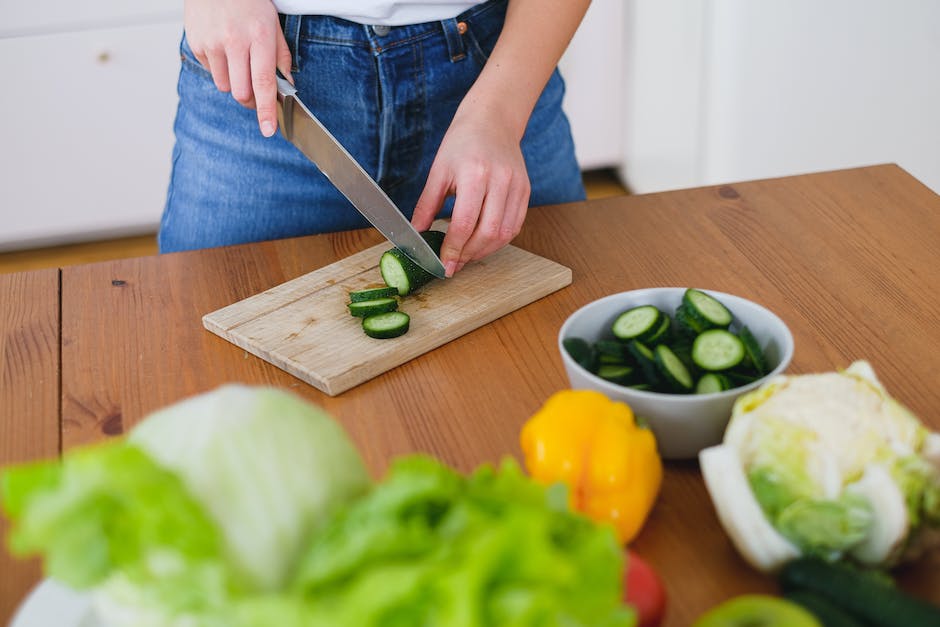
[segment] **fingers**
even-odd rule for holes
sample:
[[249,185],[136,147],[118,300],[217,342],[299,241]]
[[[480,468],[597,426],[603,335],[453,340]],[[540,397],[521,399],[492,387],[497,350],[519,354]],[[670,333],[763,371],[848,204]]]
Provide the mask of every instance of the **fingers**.
[[457,182],[457,191],[451,221],[441,248],[441,260],[444,265],[446,276],[451,277],[458,269],[458,265],[462,260],[463,249],[472,236],[477,227],[477,223],[481,213],[486,190],[485,174],[478,169]]
[[430,228],[435,217],[443,204],[445,197],[451,190],[450,179],[444,173],[444,169],[435,162],[430,170],[426,184],[415,206],[411,221],[412,226],[419,232]]
[[250,61],[251,86],[253,93],[259,127],[263,136],[270,137],[275,133],[277,126],[277,109],[276,105],[277,91],[274,69],[277,63],[277,51],[275,47],[262,44],[252,45]]

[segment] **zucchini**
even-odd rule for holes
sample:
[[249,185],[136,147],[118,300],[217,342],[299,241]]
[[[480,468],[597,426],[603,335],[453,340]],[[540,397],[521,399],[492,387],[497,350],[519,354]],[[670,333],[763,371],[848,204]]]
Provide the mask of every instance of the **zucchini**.
[[735,334],[723,329],[711,329],[698,335],[695,339],[692,346],[692,359],[696,366],[707,371],[718,371],[727,370],[741,364],[745,356],[745,349],[741,340]]
[[747,326],[742,326],[737,333],[744,346],[748,360],[759,376],[763,376],[770,370],[767,359],[756,339],[750,331]]
[[636,340],[645,342],[659,331],[665,316],[659,309],[651,305],[641,305],[630,309],[622,313],[617,317],[612,325],[611,330],[615,337],[624,341]]
[[875,577],[872,573],[861,571],[845,563],[832,563],[817,557],[803,557],[792,561],[783,568],[779,576],[781,585],[786,594],[797,590],[805,590],[816,593],[847,612],[865,624],[886,627],[935,627],[940,624],[940,608],[911,596]]
[[687,393],[693,391],[694,383],[691,374],[684,364],[674,352],[665,344],[660,344],[654,348],[655,361],[660,373],[674,391],[678,392]]
[[[403,252],[397,248],[393,248],[382,254],[379,263],[380,272],[387,285],[396,289],[399,296],[406,296],[436,278],[415,263]],[[440,256],[440,250],[445,234],[440,231],[425,231],[420,234],[436,254]]]
[[370,337],[378,339],[387,339],[401,336],[408,331],[410,323],[410,317],[406,313],[398,311],[393,311],[371,315],[362,319],[362,327],[365,333]]
[[730,380],[724,374],[712,372],[707,372],[699,378],[696,384],[695,393],[699,394],[714,393],[729,390],[732,386]]
[[733,319],[731,312],[718,300],[705,292],[694,288],[689,288],[684,292],[682,301],[688,315],[705,329],[714,328],[728,328]]
[[350,301],[354,303],[381,298],[393,297],[398,295],[398,290],[393,287],[378,287],[355,291],[349,292]]
[[376,314],[394,311],[398,309],[398,303],[397,299],[390,297],[349,303],[347,306],[351,315],[362,318]]

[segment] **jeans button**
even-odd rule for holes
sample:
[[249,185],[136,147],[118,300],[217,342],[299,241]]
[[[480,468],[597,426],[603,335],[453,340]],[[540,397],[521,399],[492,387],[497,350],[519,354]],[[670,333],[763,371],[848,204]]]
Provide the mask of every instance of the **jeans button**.
[[372,28],[375,35],[382,37],[387,35],[390,31],[390,27],[386,25],[374,25]]

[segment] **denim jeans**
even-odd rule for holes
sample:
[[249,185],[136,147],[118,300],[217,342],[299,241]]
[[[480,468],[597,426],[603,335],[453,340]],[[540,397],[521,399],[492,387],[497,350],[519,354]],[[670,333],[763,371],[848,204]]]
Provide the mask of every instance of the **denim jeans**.
[[[327,16],[281,16],[293,60],[292,73],[300,98],[409,218],[424,186],[432,161],[460,101],[478,76],[501,30],[506,10],[506,0],[490,0],[449,21],[386,28],[375,28]],[[265,139],[258,130],[256,114],[216,88],[208,71],[196,61],[184,36],[181,43],[182,65],[178,84],[179,105],[174,128],[176,138],[171,178],[159,234],[161,253],[368,227],[368,223],[303,154],[279,134]],[[521,145],[532,187],[530,207],[584,199],[584,191],[568,122],[561,107],[565,84],[556,70],[543,91],[529,122]],[[449,216],[453,198],[442,209],[441,216]]]

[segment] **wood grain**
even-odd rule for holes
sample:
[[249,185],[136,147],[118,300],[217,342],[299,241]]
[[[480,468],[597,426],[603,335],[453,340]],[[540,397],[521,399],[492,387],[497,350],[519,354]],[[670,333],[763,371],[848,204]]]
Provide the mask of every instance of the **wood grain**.
[[[379,244],[381,237],[367,230],[67,268],[62,273],[62,413],[64,446],[71,447],[126,431],[150,411],[184,397],[232,381],[280,386],[324,407],[344,425],[377,477],[395,455],[428,452],[464,471],[507,455],[519,457],[518,436],[522,424],[551,393],[568,385],[555,342],[562,321],[579,306],[610,293],[652,286],[695,286],[737,294],[767,306],[788,322],[796,340],[793,373],[832,370],[859,358],[869,359],[889,390],[936,430],[940,427],[940,388],[938,384],[940,331],[935,312],[940,311],[940,198],[898,167],[889,165],[638,196],[626,196],[531,210],[515,246],[572,269],[572,284],[334,397],[328,395],[202,328],[202,316]],[[633,547],[662,573],[670,599],[666,626],[685,626],[708,607],[737,593],[775,590],[774,581],[753,571],[738,557],[717,520],[695,463],[668,463],[661,497]],[[940,604],[940,563],[935,555],[897,573],[904,589]]]
[[[15,274],[0,275],[0,468],[13,464],[56,457],[59,449],[59,270],[42,270]],[[19,602],[40,579],[41,571],[39,560],[16,560],[7,551],[5,540],[10,528],[5,518],[0,517],[0,538],[4,539],[0,553],[0,624],[7,624]]]
[[377,262],[390,245],[383,243],[206,315],[202,323],[209,330],[331,395],[339,394],[572,283],[570,269],[510,245],[481,261],[470,264],[452,280],[434,281],[400,300],[400,309],[411,317],[408,333],[391,341],[369,338],[362,330],[361,320],[348,314],[349,292],[384,285]]

